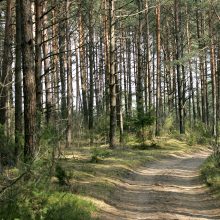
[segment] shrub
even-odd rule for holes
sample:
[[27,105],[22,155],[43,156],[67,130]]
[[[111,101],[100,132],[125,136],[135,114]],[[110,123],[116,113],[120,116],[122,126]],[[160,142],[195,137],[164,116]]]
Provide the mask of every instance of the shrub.
[[74,220],[88,220],[92,219],[91,215],[95,210],[95,206],[90,202],[86,201],[71,193],[40,191],[26,192],[24,191],[17,194],[16,190],[19,190],[14,188],[7,196],[4,201],[0,201],[1,208],[0,211],[0,220],[12,220],[17,219],[26,220],[35,220],[39,219],[44,220],[67,220],[65,219]]
[[212,138],[211,132],[209,130],[204,123],[200,122],[198,122],[194,125],[193,129],[186,129],[189,131],[186,134],[186,140],[189,145],[200,144],[208,144]]
[[49,196],[47,205],[46,206],[46,212],[44,216],[44,219],[49,220],[68,220],[66,219],[73,220],[88,220],[92,219],[91,214],[95,209],[94,205],[93,204],[82,199],[69,193],[62,193],[58,192]]
[[100,136],[102,137],[106,137],[106,133],[107,135],[109,130],[108,126],[109,124],[109,119],[106,115],[102,115],[97,119],[99,120],[95,121],[94,128],[94,132]]
[[[155,119],[152,113],[150,112],[145,114],[144,114],[141,116],[136,115],[128,119],[128,117],[125,121],[125,129],[136,133],[137,134],[137,138],[143,143],[144,143],[145,138],[147,135],[146,131],[147,131],[148,128],[154,124]],[[148,133],[149,133],[149,136],[153,136],[152,135],[151,129]]]
[[207,185],[211,186],[212,188],[220,190],[220,154],[214,154],[212,155],[206,159],[205,163],[202,166],[201,173],[203,178]]
[[153,142],[149,144],[144,143],[138,144],[133,146],[134,149],[143,150],[150,150],[161,149],[161,146],[156,143],[157,142]]
[[95,148],[92,150],[92,153],[90,162],[93,163],[97,163],[101,161],[101,159],[105,158],[110,156],[111,154],[110,150],[105,149],[101,149]]
[[[0,127],[0,170],[1,168],[1,166],[13,166],[15,162],[14,154],[15,146],[12,139],[6,136],[5,133],[4,128],[1,124]],[[1,170],[0,171],[1,173]]]
[[60,185],[68,185],[69,183],[69,177],[63,168],[58,164],[57,163],[55,170],[55,175],[57,178]]
[[168,115],[165,119],[163,123],[163,125],[161,129],[161,135],[173,134],[176,130],[175,119],[175,115],[174,117],[171,113],[170,115]]
[[57,129],[54,125],[49,125],[41,129],[41,131],[39,135],[40,143],[43,146],[52,146],[57,145],[58,141],[60,140],[60,136]]

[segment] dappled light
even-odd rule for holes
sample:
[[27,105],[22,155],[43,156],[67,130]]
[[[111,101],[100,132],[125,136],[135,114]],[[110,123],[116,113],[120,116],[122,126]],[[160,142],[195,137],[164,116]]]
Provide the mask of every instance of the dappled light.
[[220,220],[220,4],[218,0],[0,0],[0,220],[171,220],[203,220],[213,219]]
[[124,179],[123,183],[119,184],[110,201],[108,203],[116,208],[107,207],[107,211],[103,210],[103,219],[111,219],[114,215],[114,219],[185,219],[220,219],[220,202],[216,199],[213,196],[202,182],[199,175],[199,167],[207,155],[205,152],[191,156],[184,156],[180,159],[179,157],[167,159],[150,165],[140,169],[135,173],[133,173],[129,179]]

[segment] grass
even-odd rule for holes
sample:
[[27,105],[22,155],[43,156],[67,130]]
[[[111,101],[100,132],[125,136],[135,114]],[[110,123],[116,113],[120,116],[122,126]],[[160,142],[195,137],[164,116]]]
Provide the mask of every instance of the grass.
[[65,150],[64,154],[66,158],[63,158],[59,161],[61,166],[71,175],[70,183],[73,191],[81,195],[94,197],[100,200],[107,201],[111,197],[111,193],[113,192],[124,177],[128,176],[139,167],[148,163],[149,162],[161,159],[161,158],[173,153],[189,153],[203,148],[199,145],[191,146],[186,142],[166,137],[154,139],[153,141],[147,141],[143,144],[139,144],[133,139],[131,137],[126,146],[120,146],[113,150],[110,150],[107,145],[98,146],[84,146]]
[[[58,219],[85,220],[96,219],[96,213],[98,210],[91,201],[99,201],[110,202],[112,194],[122,182],[127,177],[139,167],[148,163],[159,159],[173,153],[187,153],[198,150],[203,147],[196,145],[192,147],[185,141],[167,137],[157,138],[151,141],[146,141],[142,144],[138,144],[135,138],[129,136],[126,146],[118,146],[115,150],[110,150],[107,145],[95,146],[88,146],[86,145],[64,149],[62,157],[56,160],[55,175],[47,180],[46,183],[35,175],[45,174],[48,171],[47,166],[49,167],[48,161],[40,160],[35,164],[34,177],[33,183],[27,184],[23,182],[18,186],[8,192],[8,194],[0,202],[1,207],[0,214],[0,219],[52,219]],[[11,170],[12,176],[16,176],[19,170]],[[41,184],[35,183],[41,181]]]
[[87,220],[92,219],[91,214],[92,211],[93,213],[96,209],[94,205],[92,203],[85,200],[71,193],[64,193],[56,192],[48,197],[48,201],[47,205],[48,207],[45,217],[45,219],[50,220],[64,220],[68,219],[75,220]]
[[87,201],[80,197],[69,192],[42,191],[34,189],[33,191],[28,194],[24,193],[19,193],[19,197],[16,193],[16,189],[8,194],[8,198],[13,196],[13,199],[11,201],[5,200],[4,202],[0,201],[1,206],[0,213],[0,219],[5,220],[12,220],[16,219],[27,220],[43,219],[48,220],[64,220],[68,219],[73,220],[88,220],[95,219],[91,216],[96,210],[95,206],[91,202]]
[[206,159],[205,163],[202,166],[201,171],[202,177],[206,184],[214,191],[216,195],[220,197],[220,155],[214,155],[214,154],[212,155]]
[[[97,219],[96,214],[97,210],[94,204],[77,193],[73,191],[73,188],[69,185],[70,179],[75,179],[75,176],[71,176],[71,170],[65,171],[60,167],[58,165],[55,170],[56,181],[54,181],[55,177],[50,177],[50,164],[45,162],[43,158],[36,161],[33,166],[31,173],[28,177],[29,178],[21,179],[16,183],[0,194],[0,220],[15,220],[13,219],[21,220],[51,220],[49,219],[58,220],[64,220],[68,219],[73,220],[93,220]],[[15,180],[21,173],[23,169],[7,168],[0,177],[0,191],[5,186],[9,185],[11,181]],[[83,177],[84,180],[86,177]]]

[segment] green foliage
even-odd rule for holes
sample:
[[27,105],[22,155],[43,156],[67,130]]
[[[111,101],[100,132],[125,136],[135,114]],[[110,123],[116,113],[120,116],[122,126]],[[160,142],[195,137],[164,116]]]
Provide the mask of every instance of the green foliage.
[[96,133],[100,135],[101,136],[106,137],[106,136],[108,133],[109,117],[105,116],[107,115],[103,115],[98,118],[98,121],[95,122],[95,127],[94,125],[95,133]]
[[149,126],[153,124],[155,120],[155,117],[151,115],[153,114],[148,113],[146,114],[145,114],[142,116],[137,116],[132,119],[133,120],[132,122],[134,127],[136,127],[138,129],[145,128],[143,127]]
[[[71,193],[67,193],[59,192],[60,189],[69,189],[70,181],[69,183],[70,176],[68,171],[66,171],[59,163],[55,167],[54,176],[59,180],[59,186],[55,184],[54,179],[51,175],[51,159],[48,152],[38,155],[38,157],[30,167],[31,171],[28,176],[28,179],[21,179],[14,185],[8,188],[4,193],[0,195],[0,220],[13,220],[15,219],[26,220],[62,219],[84,220],[91,219],[92,212],[95,211],[94,205]],[[19,175],[20,172],[16,170],[9,178],[14,179]],[[9,173],[13,173],[11,169]],[[4,181],[3,177],[0,181]],[[64,186],[68,184],[68,188]]]
[[5,135],[5,131],[3,126],[1,124],[0,127],[0,161],[1,165],[6,166],[6,165],[10,165],[10,166],[14,165],[14,152],[15,146],[13,140]]
[[171,113],[170,115],[166,117],[163,123],[163,125],[161,129],[161,135],[167,135],[174,134],[176,131],[175,118]]
[[189,121],[186,120],[185,127],[185,134],[181,134],[179,133],[178,124],[176,124],[174,115],[173,117],[171,114],[170,116],[166,117],[165,122],[164,120],[163,126],[161,130],[161,135],[167,136],[168,135],[180,141],[186,141],[188,145],[192,146],[198,144],[203,145],[210,144],[210,143],[212,139],[213,138],[209,127],[202,122],[200,121],[198,121],[190,127],[190,125]]
[[53,125],[49,125],[43,128],[42,129],[40,135],[40,144],[43,146],[53,146],[57,144],[60,139],[60,134],[58,132],[57,128]]
[[211,186],[212,188],[218,190],[220,193],[220,154],[214,154],[209,157],[208,157],[202,167],[201,172],[203,178],[207,185]]
[[100,160],[97,155],[92,155],[91,158],[90,162],[93,163],[98,163]]
[[45,216],[44,214],[44,219],[49,220],[68,220],[66,219],[73,220],[87,220],[92,219],[91,214],[91,212],[95,211],[95,207],[90,203],[75,196],[70,193],[58,193],[58,192],[53,194],[48,198],[47,209]]
[[158,143],[154,142],[150,142],[152,143],[144,143],[138,144],[133,146],[134,149],[143,150],[148,150],[161,149],[161,147]]
[[130,132],[134,132],[137,134],[137,138],[143,143],[145,139],[146,135],[147,136],[146,132],[148,129],[148,136],[150,136],[150,138],[153,136],[151,130],[149,130],[150,126],[151,126],[154,124],[155,120],[155,118],[151,112],[147,113],[142,116],[138,116],[137,114],[134,116],[130,118],[125,119],[125,125],[124,123],[125,130],[129,131]]
[[14,188],[5,200],[0,202],[1,207],[0,212],[0,219],[5,220],[15,220],[13,219],[22,220],[47,220],[51,219],[56,220],[64,220],[68,219],[73,220],[88,220],[92,219],[91,215],[95,210],[95,206],[91,203],[86,201],[71,193],[56,192],[40,191],[35,190],[31,192],[23,192],[19,194],[16,193],[17,189]]
[[17,197],[14,191],[13,194],[13,198],[11,195],[3,201],[0,201],[0,207],[1,205],[0,214],[0,219],[5,220],[12,220],[16,219],[20,220],[21,219],[34,219],[34,210],[31,210],[30,205],[30,200],[22,200]]
[[109,149],[95,148],[92,150],[92,154],[90,162],[93,163],[97,163],[101,161],[101,159],[106,158],[111,156],[111,151]]
[[186,134],[186,140],[188,144],[192,146],[192,145],[199,144],[209,144],[210,140],[212,139],[212,135],[210,131],[206,126],[205,124],[201,122],[197,122],[193,127],[191,130],[190,128]]
[[69,177],[66,172],[62,167],[61,165],[57,164],[55,170],[55,175],[57,178],[60,185],[68,185],[69,179]]

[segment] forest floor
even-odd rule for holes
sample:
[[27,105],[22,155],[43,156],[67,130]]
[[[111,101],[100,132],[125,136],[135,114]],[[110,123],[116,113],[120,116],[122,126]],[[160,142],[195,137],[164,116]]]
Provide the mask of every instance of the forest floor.
[[216,198],[204,183],[200,176],[200,167],[207,157],[211,154],[212,151],[200,146],[190,146],[183,142],[177,140],[169,139],[160,141],[152,148],[141,150],[128,147],[120,148],[113,151],[106,147],[90,148],[90,154],[88,154],[88,147],[66,151],[65,158],[61,159],[61,163],[65,169],[71,171],[70,175],[71,191],[94,203],[98,208],[98,218],[101,220],[113,220],[164,219],[168,220],[215,219],[220,219],[220,200]]
[[205,151],[188,155],[180,156],[174,155],[160,161],[151,163],[151,164],[141,168],[128,177],[124,179],[114,192],[111,198],[110,205],[104,205],[99,219],[106,220],[123,220],[127,219],[131,220],[138,219],[161,219],[171,220],[212,219],[220,219],[220,200],[217,200],[202,182],[200,176],[199,170],[200,166],[208,155],[209,152]]

